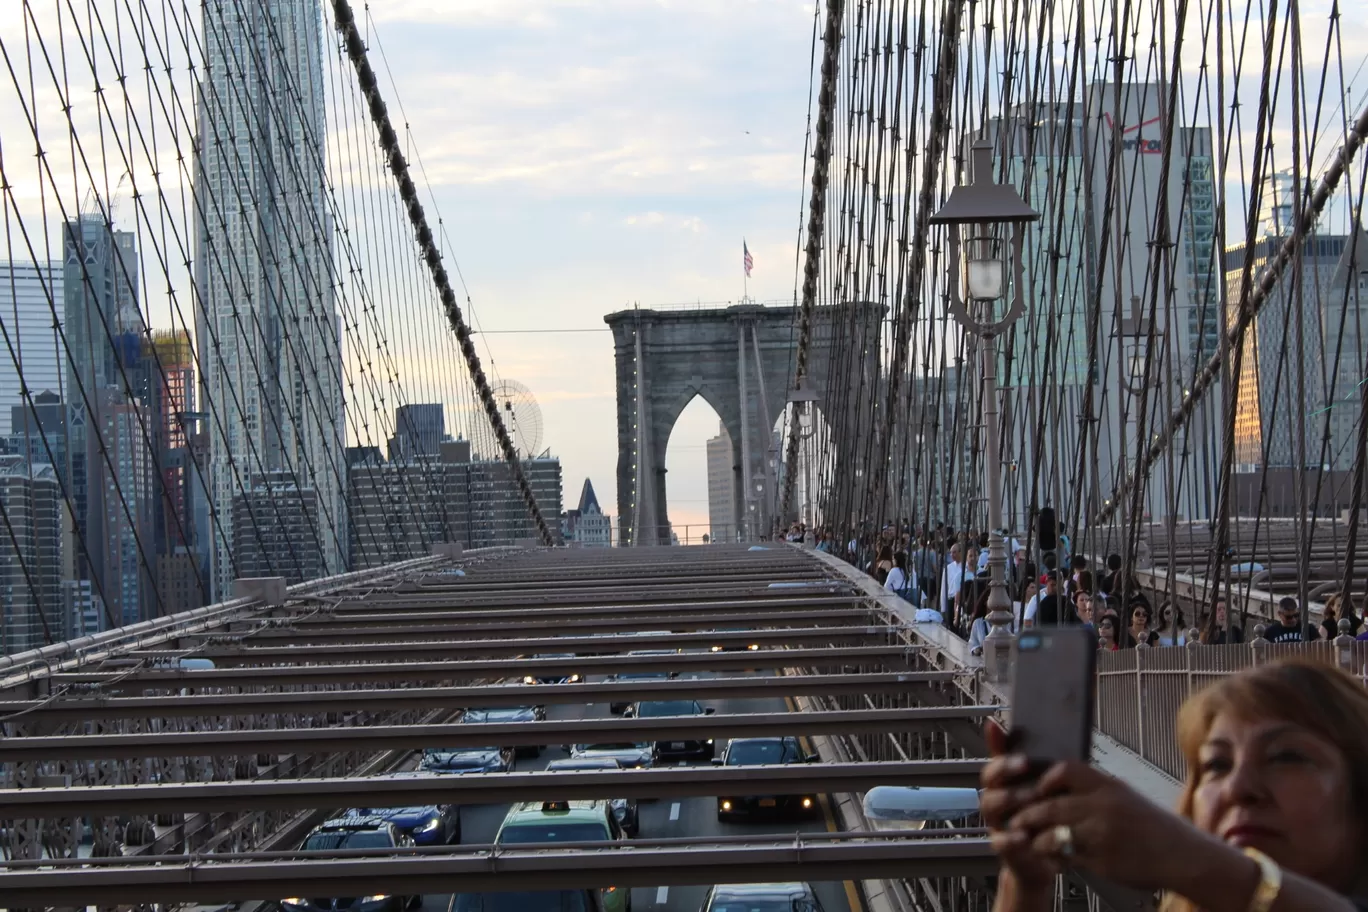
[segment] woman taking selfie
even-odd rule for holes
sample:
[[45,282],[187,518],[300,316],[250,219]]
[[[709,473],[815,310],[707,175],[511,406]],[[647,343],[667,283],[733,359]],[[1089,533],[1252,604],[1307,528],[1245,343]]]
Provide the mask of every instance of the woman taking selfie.
[[1162,809],[1120,781],[1083,763],[1057,763],[1035,781],[1026,780],[1027,758],[1002,752],[1005,735],[990,725],[990,742],[997,754],[983,770],[982,811],[1001,862],[996,912],[1047,912],[1054,908],[1055,876],[1064,869],[1087,871],[1125,887],[1163,892],[1165,912],[1344,912],[1368,910],[1368,691],[1351,676],[1330,666],[1292,661],[1258,667],[1224,679],[1189,698],[1178,716],[1178,740],[1189,770],[1176,814]]

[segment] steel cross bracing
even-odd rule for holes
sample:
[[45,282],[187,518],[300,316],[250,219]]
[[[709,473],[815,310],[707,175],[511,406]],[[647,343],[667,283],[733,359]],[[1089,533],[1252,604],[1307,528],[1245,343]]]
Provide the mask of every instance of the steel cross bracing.
[[[934,825],[917,838],[866,830],[855,796],[878,784],[972,787],[982,755],[981,719],[997,711],[958,670],[942,667],[895,613],[832,563],[792,546],[757,551],[738,547],[476,552],[288,594],[282,605],[241,604],[193,626],[171,619],[156,637],[132,636],[93,650],[69,650],[66,663],[23,663],[1,691],[0,828],[7,836],[0,895],[33,906],[92,902],[265,900],[348,884],[348,895],[406,889],[438,891],[567,886],[667,886],[755,879],[898,880],[910,897],[933,882],[962,897],[977,895],[993,865],[980,832]],[[762,827],[743,840],[715,830],[648,832],[621,850],[590,846],[531,852],[483,849],[476,808],[494,803],[612,796],[706,803],[731,788],[750,794],[823,794],[831,828],[860,836],[793,835],[788,822]],[[443,779],[409,775],[424,747],[496,744],[559,750],[559,744],[687,740],[796,735],[823,763],[755,767],[671,766],[624,771],[478,773]],[[458,804],[471,831],[459,848],[303,857],[297,850],[310,827],[358,800],[370,805]],[[608,702],[702,700],[719,709],[715,715],[623,719],[608,712]],[[546,706],[546,721],[464,724],[464,708]],[[624,673],[660,673],[654,681],[603,680]],[[871,910],[898,892],[870,886]],[[81,819],[90,821],[96,842],[83,851]],[[571,677],[576,683],[523,684],[524,679]],[[53,862],[80,855],[80,868],[52,868]]]

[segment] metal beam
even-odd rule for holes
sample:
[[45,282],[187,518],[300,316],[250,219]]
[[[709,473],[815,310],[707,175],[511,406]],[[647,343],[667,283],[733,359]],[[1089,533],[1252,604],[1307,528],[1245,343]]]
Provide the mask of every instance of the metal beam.
[[892,645],[832,648],[807,648],[709,653],[682,653],[654,656],[619,655],[565,659],[492,659],[434,662],[406,662],[253,667],[194,670],[167,668],[138,670],[136,663],[116,670],[62,673],[51,676],[53,685],[102,685],[105,690],[170,689],[247,686],[251,687],[296,686],[333,684],[354,685],[394,681],[416,683],[424,681],[477,680],[489,677],[519,679],[527,675],[548,677],[560,674],[609,674],[630,671],[741,671],[778,668],[827,668],[877,664],[907,667],[911,657],[920,654],[922,647]]
[[479,623],[460,618],[443,622],[391,623],[383,625],[356,625],[349,618],[329,624],[295,624],[268,627],[251,632],[250,642],[254,644],[277,640],[288,640],[294,643],[318,643],[330,641],[372,642],[383,641],[401,642],[419,637],[471,638],[544,634],[548,630],[560,631],[564,635],[608,634],[600,641],[633,642],[642,630],[654,623],[675,633],[683,631],[710,631],[720,627],[760,628],[770,625],[791,628],[801,625],[813,626],[870,623],[875,611],[867,608],[829,608],[821,611],[784,611],[765,616],[752,614],[692,614],[682,617],[677,614],[653,622],[630,616],[613,619],[586,619],[542,618],[536,609],[510,613],[517,621]]
[[113,720],[131,718],[169,718],[310,713],[346,710],[373,712],[384,710],[447,709],[454,707],[502,708],[523,706],[645,701],[655,699],[715,699],[762,698],[768,696],[894,694],[914,691],[924,696],[929,685],[954,681],[952,672],[894,672],[890,673],[721,678],[681,678],[672,680],[538,685],[505,684],[461,687],[427,687],[285,693],[197,694],[145,697],[67,696],[60,699],[0,702],[0,716],[23,715],[26,719],[68,722]]
[[0,740],[0,763],[48,760],[79,760],[127,757],[204,756],[302,753],[334,751],[378,751],[396,749],[544,746],[554,744],[688,740],[787,735],[883,734],[894,730],[936,727],[950,721],[987,717],[999,711],[995,706],[963,706],[944,708],[909,708],[801,713],[729,714],[705,716],[553,721],[510,723],[360,726],[311,729],[241,729],[220,731],[23,737]]
[[[840,609],[860,605],[860,599],[853,595],[834,597],[823,596],[799,598],[762,598],[692,604],[646,604],[634,603],[543,606],[523,604],[508,608],[457,608],[442,606],[414,609],[398,606],[388,599],[379,597],[370,599],[351,610],[332,610],[325,614],[300,613],[294,623],[308,625],[390,623],[417,621],[467,620],[480,621],[527,617],[530,609],[540,618],[608,618],[629,617],[643,619],[654,616],[675,617],[685,613],[690,616],[739,611],[755,615],[824,608]],[[277,616],[290,616],[294,609],[281,614]]]
[[859,793],[880,785],[977,788],[984,759],[939,761],[793,764],[780,766],[677,767],[637,770],[538,772],[446,775],[218,782],[0,790],[0,820],[189,812],[209,813],[245,810],[291,810],[354,807],[394,807],[433,804],[498,804],[518,801],[717,796],[732,794],[798,794]]
[[[820,646],[887,636],[897,631],[881,625],[854,627],[813,627],[731,631],[712,631],[671,634],[646,633],[619,637],[528,637],[508,639],[434,641],[369,644],[359,653],[356,644],[338,643],[315,645],[253,647],[246,638],[241,645],[209,646],[195,650],[195,656],[211,658],[219,665],[228,665],[277,661],[316,661],[339,656],[371,662],[428,658],[532,655],[536,653],[591,653],[615,646],[639,649],[670,649],[718,645],[744,648],[750,645],[771,646],[799,645]],[[129,654],[134,659],[169,660],[184,657],[185,651],[135,651]]]
[[997,860],[987,839],[980,836],[958,837],[933,829],[934,838],[834,834],[844,839],[821,838],[830,834],[799,834],[792,840],[719,840],[717,845],[653,845],[645,840],[619,848],[558,851],[504,847],[498,849],[449,847],[433,852],[420,850],[403,857],[364,856],[321,860],[245,860],[228,855],[188,859],[80,859],[69,865],[45,860],[40,870],[13,864],[0,877],[0,892],[10,906],[48,907],[160,902],[225,902],[247,900],[275,900],[288,895],[418,894],[506,890],[652,886],[774,881],[825,881],[986,875],[997,871]]

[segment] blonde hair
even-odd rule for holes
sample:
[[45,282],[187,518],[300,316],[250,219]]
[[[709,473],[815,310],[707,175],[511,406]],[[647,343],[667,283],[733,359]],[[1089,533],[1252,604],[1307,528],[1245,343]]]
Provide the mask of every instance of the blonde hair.
[[[1349,799],[1352,817],[1368,822],[1368,689],[1351,675],[1330,664],[1298,659],[1260,666],[1229,676],[1191,696],[1179,711],[1177,739],[1189,771],[1176,809],[1185,819],[1192,820],[1200,749],[1217,717],[1229,713],[1246,720],[1265,719],[1292,722],[1331,743],[1345,756],[1350,779]],[[1160,912],[1197,912],[1197,907],[1183,897],[1166,895]],[[1368,868],[1368,845],[1359,845],[1360,868]]]

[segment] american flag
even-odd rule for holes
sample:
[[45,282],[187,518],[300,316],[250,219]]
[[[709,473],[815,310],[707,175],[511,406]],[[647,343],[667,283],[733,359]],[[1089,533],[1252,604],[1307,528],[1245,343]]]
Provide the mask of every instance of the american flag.
[[753,269],[753,259],[744,240],[743,241],[743,264],[746,277],[750,277]]

